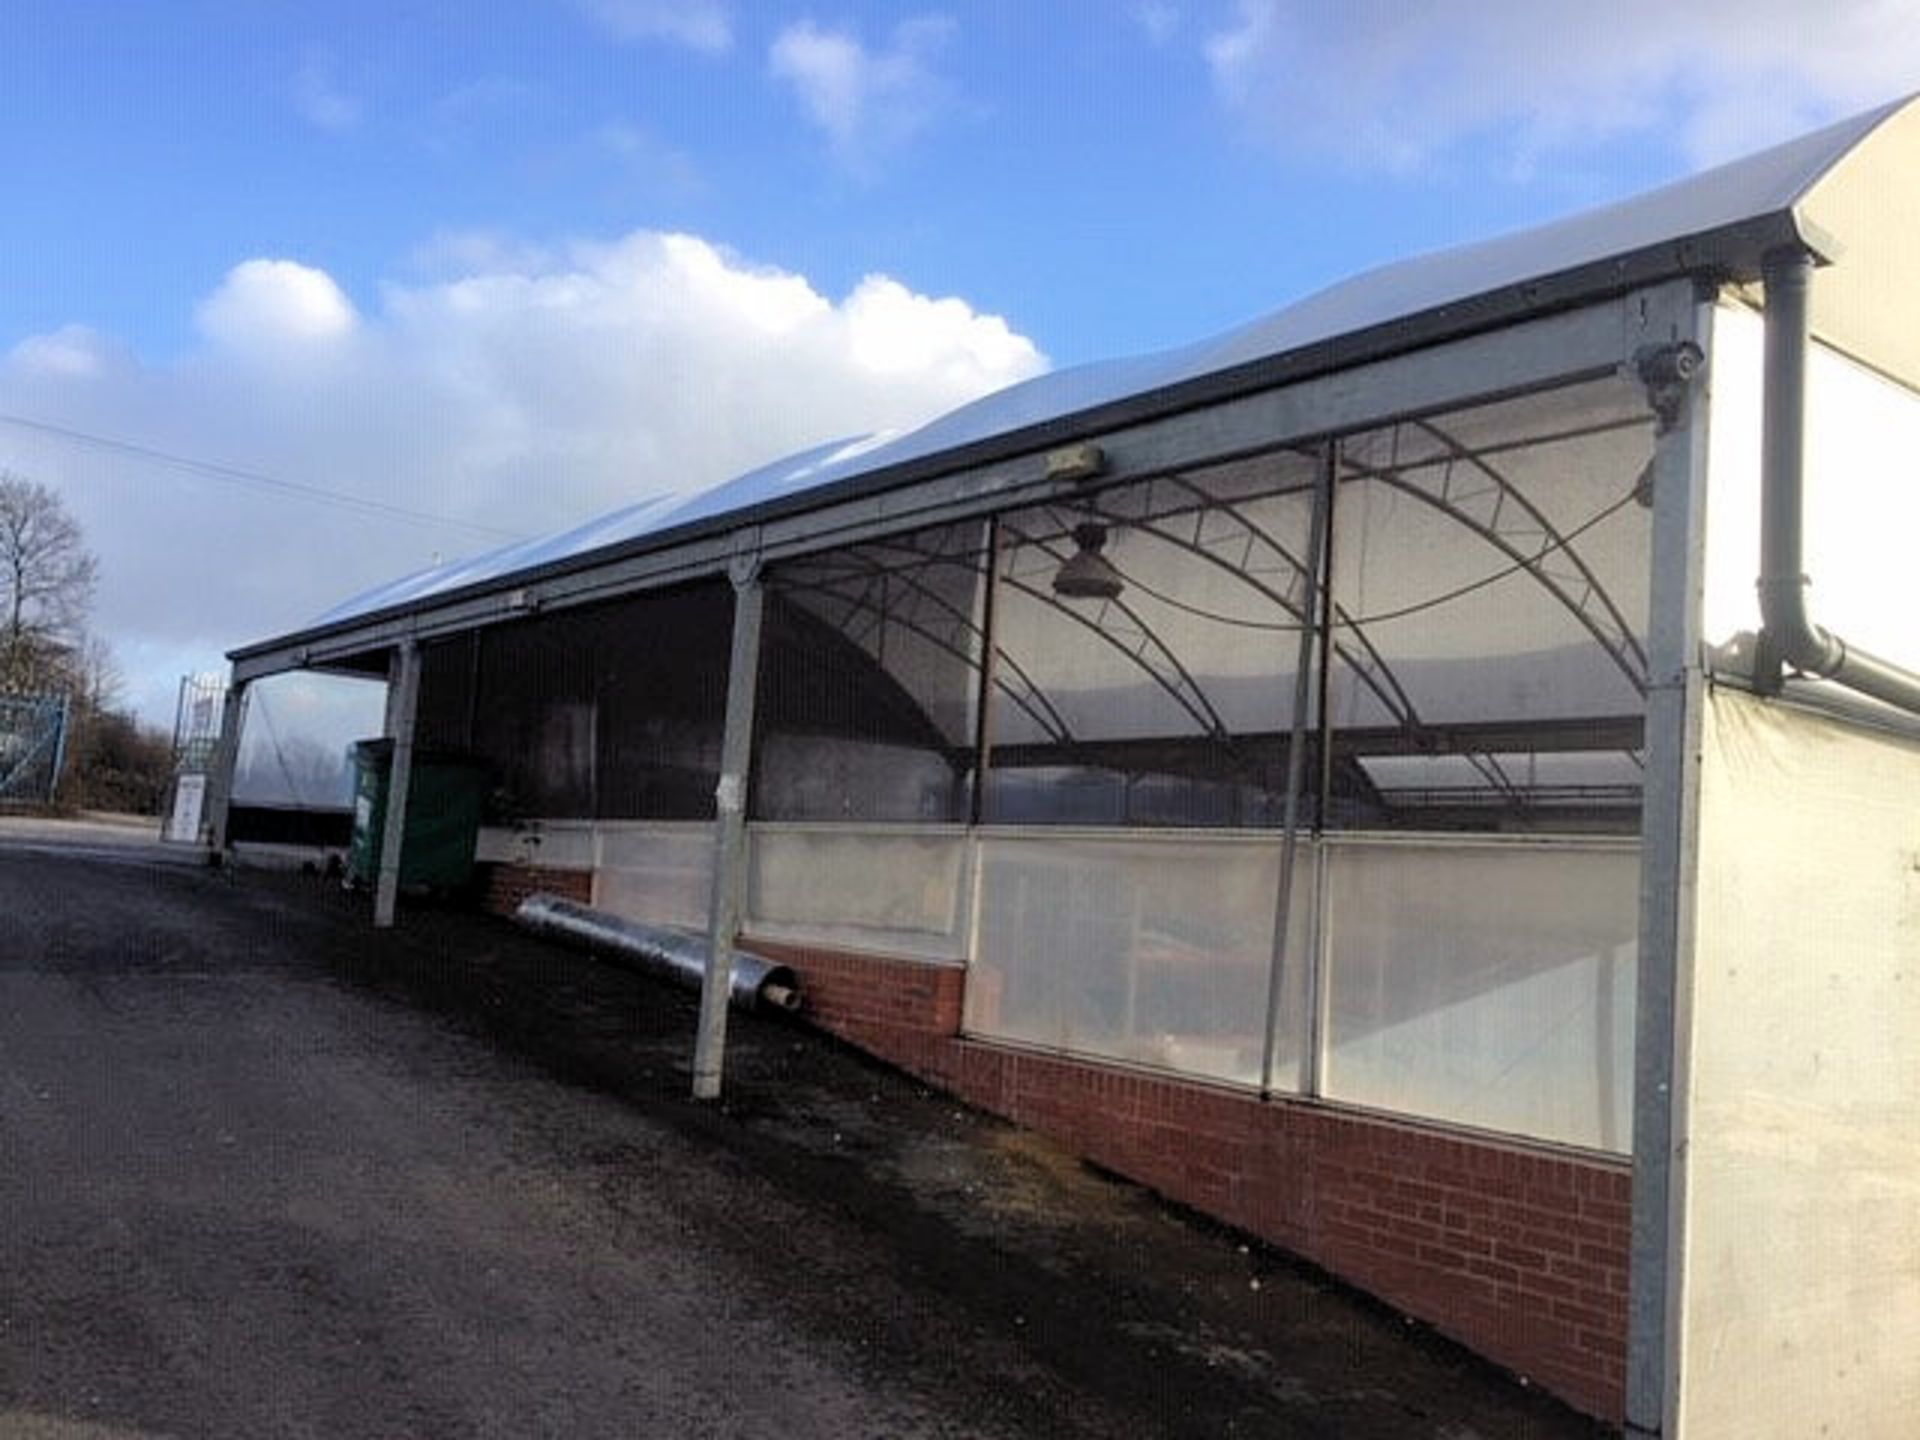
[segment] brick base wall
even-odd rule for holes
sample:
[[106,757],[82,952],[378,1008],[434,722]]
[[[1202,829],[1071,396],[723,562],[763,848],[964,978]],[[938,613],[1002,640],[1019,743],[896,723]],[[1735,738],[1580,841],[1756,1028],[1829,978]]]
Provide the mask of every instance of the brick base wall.
[[583,904],[590,904],[592,899],[592,873],[588,871],[503,863],[480,865],[485,876],[481,904],[487,912],[511,918],[522,901],[536,893],[549,893]]
[[1588,1412],[1618,1423],[1624,1410],[1630,1171],[1627,1163],[1476,1137],[1302,1101],[1271,1101],[1202,1084],[965,1040],[959,1036],[963,970],[753,941],[750,947],[797,970],[813,1023],[985,1109],[1047,1134],[1097,1163],[1316,1263]]

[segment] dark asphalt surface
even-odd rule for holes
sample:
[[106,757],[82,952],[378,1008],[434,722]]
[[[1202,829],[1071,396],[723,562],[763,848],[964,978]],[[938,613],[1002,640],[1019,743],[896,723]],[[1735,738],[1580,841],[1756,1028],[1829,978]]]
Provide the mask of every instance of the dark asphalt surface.
[[1576,1437],[1603,1433],[1321,1277],[1075,1164],[1037,1139],[969,1111],[790,1022],[734,1018],[728,1102],[716,1109],[685,1099],[694,998],[529,940],[485,917],[411,908],[398,931],[376,937],[357,902],[317,879],[246,871],[236,879],[139,854],[0,844],[0,1440],[145,1440],[149,1437],[1056,1436]]

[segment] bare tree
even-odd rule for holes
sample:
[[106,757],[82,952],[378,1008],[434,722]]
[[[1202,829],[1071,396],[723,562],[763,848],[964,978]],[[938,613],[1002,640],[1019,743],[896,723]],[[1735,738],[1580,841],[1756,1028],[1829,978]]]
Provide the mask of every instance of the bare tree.
[[0,694],[63,695],[67,700],[66,764],[55,799],[61,805],[156,813],[168,787],[172,758],[165,733],[143,725],[121,706],[121,677],[106,641],[88,632],[87,621],[97,576],[97,561],[86,548],[80,527],[50,487],[0,470]]
[[9,472],[0,472],[0,690],[44,688],[74,679],[97,575],[97,562],[85,545],[81,530],[56,493],[43,484]]

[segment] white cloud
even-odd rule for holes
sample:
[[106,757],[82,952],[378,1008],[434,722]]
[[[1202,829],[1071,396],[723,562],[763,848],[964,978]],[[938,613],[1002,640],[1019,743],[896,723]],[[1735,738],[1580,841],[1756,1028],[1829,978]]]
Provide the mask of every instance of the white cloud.
[[1705,0],[1678,6],[1662,0],[1500,0],[1435,0],[1415,7],[1396,0],[1353,0],[1336,7],[1309,0],[1240,0],[1233,22],[1208,38],[1206,52],[1218,92],[1259,134],[1284,149],[1378,169],[1408,171],[1464,143],[1485,140],[1502,147],[1516,166],[1618,137],[1668,133],[1692,164],[1722,160],[1920,86],[1920,0],[1833,0],[1816,7],[1797,0]]
[[95,330],[83,325],[70,324],[48,334],[28,337],[17,344],[8,352],[7,365],[20,372],[69,379],[87,379],[103,374],[119,355],[117,349]]
[[628,180],[647,189],[683,197],[700,194],[705,188],[705,181],[699,165],[688,153],[665,142],[648,129],[623,121],[611,121],[591,131],[589,138],[594,149],[611,160]]
[[[198,309],[205,344],[177,361],[145,364],[76,328],[28,338],[0,356],[0,411],[518,535],[557,531],[650,495],[692,491],[827,438],[908,427],[1044,367],[1043,356],[999,318],[875,275],[836,299],[793,272],[752,264],[692,235],[637,232],[609,242],[532,247],[484,236],[452,238],[435,252],[435,276],[390,285],[358,314],[326,273],[280,259],[238,264]],[[294,628],[351,595],[425,566],[501,543],[487,532],[323,504],[0,422],[0,465],[52,483],[68,498],[102,563],[96,622],[121,657],[131,691],[152,714],[167,715],[180,670],[215,667],[224,649]]]
[[555,248],[496,229],[480,228],[440,229],[417,247],[408,258],[408,269],[431,279],[448,279],[476,273],[547,270],[563,262]]
[[579,0],[586,13],[610,33],[623,40],[665,40],[711,55],[725,52],[731,47],[733,36],[730,8],[723,0]]
[[931,66],[935,57],[951,38],[956,27],[946,18],[925,16],[896,25],[886,46],[872,49],[851,31],[825,29],[809,20],[790,25],[775,38],[768,55],[772,75],[792,86],[809,120],[825,133],[838,160],[857,171],[866,171],[921,132],[947,102],[950,88]]
[[337,83],[331,58],[323,52],[312,52],[305,60],[293,78],[293,102],[298,111],[311,123],[324,130],[338,132],[353,128],[361,118],[361,103]]
[[491,132],[494,126],[511,122],[539,97],[539,90],[527,81],[505,76],[489,76],[456,85],[433,100],[425,113],[421,136],[432,149],[445,150],[469,143]]
[[217,344],[237,349],[285,351],[289,347],[333,340],[352,332],[358,318],[351,303],[330,276],[322,271],[285,259],[251,259],[234,267],[216,290],[198,305],[195,318],[202,333]]
[[1168,0],[1134,0],[1128,11],[1130,18],[1146,35],[1153,44],[1162,45],[1168,42],[1179,29],[1181,18],[1179,10]]
[[878,376],[944,376],[957,387],[967,385],[971,376],[983,373],[1002,373],[1027,363],[1033,355],[1031,343],[1013,332],[1000,317],[979,315],[963,301],[952,297],[936,299],[915,293],[883,274],[865,277],[840,309],[850,356],[858,365]]

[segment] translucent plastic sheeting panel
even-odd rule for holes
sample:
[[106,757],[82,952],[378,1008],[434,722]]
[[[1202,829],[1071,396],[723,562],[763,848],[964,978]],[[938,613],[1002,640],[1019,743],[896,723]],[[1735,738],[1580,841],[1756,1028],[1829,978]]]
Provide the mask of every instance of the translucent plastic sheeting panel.
[[[1334,661],[1328,677],[1334,760],[1329,772],[1328,823],[1342,828],[1555,829],[1612,817],[1624,831],[1634,828],[1638,771],[1614,767],[1604,783],[1543,781],[1537,759],[1563,754],[1587,756],[1586,776],[1602,775],[1607,757],[1637,752],[1644,706],[1650,515],[1640,483],[1652,454],[1652,422],[1638,387],[1609,379],[1407,422],[1344,438],[1333,512]],[[1479,777],[1475,784],[1376,786],[1372,761],[1393,756],[1465,756]],[[1423,805],[1423,795],[1442,787],[1450,792],[1442,806]]]
[[641,827],[604,824],[596,827],[595,905],[618,915],[642,922],[703,930],[709,918],[714,837],[711,824],[694,823]]
[[[1403,815],[1427,828],[1494,828],[1526,821],[1528,828],[1616,833],[1635,827],[1642,773],[1640,756],[1626,752],[1580,752],[1505,751],[1491,747],[1471,754],[1369,755],[1354,759],[1370,784],[1385,823]],[[1498,776],[1503,788],[1490,788],[1489,775]]]
[[769,572],[754,813],[765,820],[960,821],[969,816],[984,619],[985,525],[968,521],[825,552],[777,566]]
[[438,749],[471,751],[474,743],[474,684],[481,649],[480,632],[475,629],[446,639],[426,642],[419,647],[420,676],[416,707],[416,744]]
[[1709,693],[1702,743],[1697,932],[1692,965],[1691,1036],[1676,1133],[1685,1137],[1679,1340],[1677,1436],[1846,1436],[1850,1440],[1906,1440],[1920,1431],[1920,964],[1920,739],[1883,734],[1719,688]]
[[[965,1024],[970,1033],[1249,1085],[1260,1084],[1280,862],[1280,842],[1218,839],[1146,840],[1068,836],[1029,839],[995,836],[982,841],[978,937],[966,995]],[[1299,1086],[1312,884],[1304,846],[1291,915],[1292,954],[1303,962],[1287,966],[1274,1085],[1287,1090]]]
[[352,795],[352,776],[348,750],[353,741],[381,735],[387,687],[381,683],[308,672],[295,672],[260,680],[248,687],[245,714],[233,783],[233,800],[245,804],[320,809],[349,807]]
[[588,819],[694,820],[711,816],[725,695],[731,596],[726,586],[704,583],[528,618],[482,630],[477,654],[430,666],[426,679],[428,708],[445,723],[463,726],[471,748],[493,762],[499,773],[507,814]]
[[1320,919],[1317,897],[1321,884],[1324,847],[1301,836],[1297,851],[1288,917],[1287,943],[1280,975],[1279,1003],[1273,1010],[1272,1072],[1266,1083],[1276,1091],[1300,1093],[1309,1089],[1311,1003],[1319,940]]
[[596,845],[593,822],[568,819],[527,819],[511,827],[482,826],[477,838],[475,858],[481,862],[510,864],[569,870],[591,870],[595,863]]
[[1344,841],[1327,846],[1327,1012],[1324,1088],[1328,1097],[1384,1110],[1622,1153],[1630,1148],[1639,879],[1639,853],[1630,847],[1538,846],[1526,843],[1367,844]]
[[755,761],[758,774],[756,815],[768,821],[937,822],[965,817],[970,769],[959,769],[939,751],[902,744],[889,744],[848,736],[777,733],[763,734]]
[[969,841],[963,831],[864,830],[836,825],[785,826],[758,824],[750,829],[747,910],[750,933],[928,958],[964,959]]
[[[1316,455],[1285,452],[1104,489],[1080,503],[1041,506],[1003,517],[994,614],[996,681],[990,709],[989,819],[1029,823],[1255,826],[1277,824],[1283,802],[1284,747],[1293,722],[1301,625],[1309,606]],[[1108,583],[1104,590],[1072,582],[1100,566]]]

